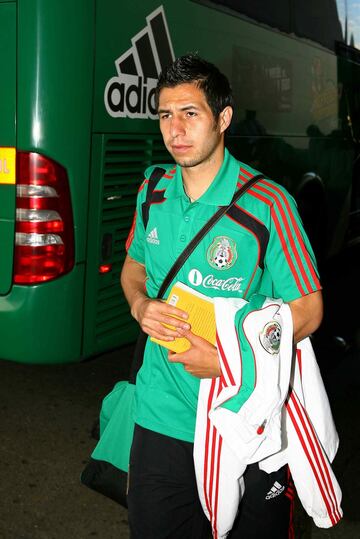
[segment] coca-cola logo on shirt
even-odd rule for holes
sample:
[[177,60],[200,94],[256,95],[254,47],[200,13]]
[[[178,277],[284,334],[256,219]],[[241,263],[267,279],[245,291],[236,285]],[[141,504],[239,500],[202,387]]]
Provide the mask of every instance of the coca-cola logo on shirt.
[[243,277],[230,277],[226,279],[220,279],[211,274],[204,276],[202,274],[198,269],[192,269],[188,275],[189,282],[195,287],[201,286],[204,288],[210,288],[230,292],[242,292],[242,283],[244,279]]

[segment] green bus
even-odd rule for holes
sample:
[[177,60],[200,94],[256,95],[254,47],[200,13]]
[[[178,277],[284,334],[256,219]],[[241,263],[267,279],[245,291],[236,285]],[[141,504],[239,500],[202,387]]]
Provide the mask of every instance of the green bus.
[[356,229],[358,201],[359,105],[359,43],[350,0],[319,0],[315,3],[297,0],[197,1],[144,0],[140,2],[113,0],[0,0],[0,53],[2,72],[0,103],[0,359],[19,362],[49,364],[75,362],[134,341],[137,332],[119,285],[119,273],[125,256],[124,245],[131,224],[137,190],[148,164],[170,162],[159,135],[153,90],[160,70],[177,56],[193,50],[220,66],[232,82],[235,98],[235,118],[226,141],[234,155],[285,185],[298,201],[302,216],[320,260],[325,261],[340,251]]

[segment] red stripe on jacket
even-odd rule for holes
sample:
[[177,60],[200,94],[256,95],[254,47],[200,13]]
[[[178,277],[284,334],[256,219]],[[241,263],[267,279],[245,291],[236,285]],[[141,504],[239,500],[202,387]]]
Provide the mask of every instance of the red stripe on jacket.
[[[305,410],[295,393],[292,396],[294,403],[299,415],[302,419],[301,420],[315,458],[320,471],[321,469],[325,474],[326,478],[321,474],[325,485],[326,485],[333,509],[334,513],[339,520],[341,518],[334,489],[328,468],[328,465],[324,456],[323,451],[318,441],[316,434]],[[310,432],[313,435],[311,440]],[[321,462],[320,465],[319,458]]]
[[[320,466],[318,460],[317,455],[314,455],[314,448],[309,439],[309,434],[304,423],[304,421],[299,408],[296,404],[293,390],[291,391],[288,402],[286,403],[286,407],[303,449],[314,475],[330,519],[333,526],[341,519],[336,513],[335,517],[333,513],[334,509],[334,504],[323,476],[323,471]],[[291,407],[291,403],[294,407],[295,411],[299,414],[299,418],[304,430],[312,451],[312,453],[315,458],[313,459],[311,454],[310,454],[308,446],[302,434],[299,426],[296,420],[294,412]],[[318,470],[324,482],[324,486],[323,486],[319,476]],[[330,502],[333,507],[333,511],[330,506]],[[316,466],[317,463],[318,469]]]
[[[216,333],[216,338],[217,346],[221,356],[225,369],[230,381],[231,385],[235,386],[236,385],[230,368],[224,351],[217,332]],[[227,385],[223,379],[223,381],[225,386]]]

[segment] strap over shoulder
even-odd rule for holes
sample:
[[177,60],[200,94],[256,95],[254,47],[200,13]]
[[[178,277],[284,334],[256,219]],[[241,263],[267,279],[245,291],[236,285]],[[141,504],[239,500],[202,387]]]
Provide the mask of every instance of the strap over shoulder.
[[142,206],[142,217],[145,229],[148,223],[149,215],[149,210],[151,202],[152,196],[156,186],[165,173],[165,169],[159,167],[155,167],[152,172],[150,176],[147,190],[146,199]]

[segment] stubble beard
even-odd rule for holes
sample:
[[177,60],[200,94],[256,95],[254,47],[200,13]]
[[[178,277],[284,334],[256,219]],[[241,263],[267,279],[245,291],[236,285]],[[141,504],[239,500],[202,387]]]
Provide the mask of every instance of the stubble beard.
[[203,151],[198,152],[196,156],[186,158],[186,157],[180,158],[182,157],[177,157],[169,150],[176,163],[180,166],[184,168],[190,168],[195,167],[206,162],[212,161],[211,160],[219,143],[219,138],[213,141],[211,146],[203,149]]
[[182,158],[176,159],[174,155],[173,155],[175,162],[180,166],[184,168],[189,168],[194,167],[202,163],[207,160],[205,157],[205,159],[201,156],[195,157],[191,159],[191,158],[185,159],[187,158],[181,159]]

